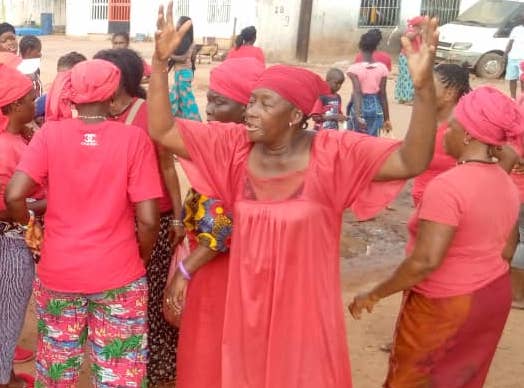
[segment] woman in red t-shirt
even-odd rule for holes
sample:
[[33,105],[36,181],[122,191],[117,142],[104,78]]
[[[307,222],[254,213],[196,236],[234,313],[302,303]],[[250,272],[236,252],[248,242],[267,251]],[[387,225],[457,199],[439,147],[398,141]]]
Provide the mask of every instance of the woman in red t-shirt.
[[[147,270],[149,295],[148,314],[149,331],[148,336],[148,380],[152,385],[173,383],[176,379],[176,354],[178,330],[170,325],[164,318],[162,308],[163,294],[165,287],[173,250],[173,246],[180,242],[185,234],[181,218],[182,209],[180,188],[172,154],[164,151],[162,147],[156,146],[156,152],[163,180],[162,185],[163,195],[158,202],[160,213],[160,229]],[[100,51],[93,57],[111,62],[121,70],[122,76],[121,86],[113,98],[111,109],[111,115],[113,120],[126,124],[140,127],[147,133],[148,120],[146,94],[140,83],[143,75],[142,60],[136,52],[127,48]]]
[[[24,382],[28,383],[34,383],[34,379],[28,375],[16,375],[11,371],[15,355],[15,346],[23,326],[26,309],[31,295],[35,269],[33,257],[23,238],[24,231],[22,227],[15,222],[4,205],[4,195],[6,187],[27,147],[27,140],[23,137],[27,130],[26,125],[32,121],[35,94],[31,80],[15,69],[0,63],[0,248],[0,286],[2,290],[0,294],[0,310],[2,316],[0,320],[0,386],[22,386]],[[45,210],[45,200],[39,195],[39,200],[28,202],[29,209],[40,216]],[[23,350],[29,353],[32,357],[32,352]]]
[[[108,120],[111,102],[120,84],[120,70],[109,62],[96,59],[82,62],[58,77],[59,85],[53,84],[48,94],[49,101],[62,100],[64,109],[70,109],[73,102],[78,112],[77,118],[46,122],[32,139],[6,191],[6,203],[13,220],[27,227],[26,240],[33,249],[41,251],[34,290],[38,320],[37,385],[42,386],[75,386],[78,382],[87,340],[90,351],[94,384],[98,386],[110,383],[119,386],[143,386],[146,382],[148,293],[145,266],[150,259],[159,228],[159,213],[156,199],[163,196],[153,144],[143,129]],[[35,186],[47,182],[47,207],[45,217],[45,231],[30,217],[25,199]]]
[[435,149],[433,158],[431,164],[425,172],[415,178],[413,182],[412,195],[413,201],[416,207],[421,200],[425,189],[431,180],[443,172],[455,166],[456,160],[445,152],[443,143],[444,135],[448,127],[448,120],[454,108],[461,97],[471,91],[469,80],[469,71],[461,66],[453,64],[440,64],[434,68],[434,79],[436,87],[437,101],[437,117],[439,124],[435,141]]
[[228,52],[227,59],[235,58],[252,57],[260,61],[265,66],[265,57],[263,51],[259,48],[254,46],[257,36],[257,31],[254,26],[250,26],[243,29],[240,34],[236,38],[235,43],[235,47]]
[[419,205],[409,224],[410,238],[406,248],[407,258],[388,279],[380,283],[370,292],[356,296],[349,308],[354,318],[360,319],[363,308],[370,312],[379,300],[400,291],[406,292],[397,324],[386,387],[413,387],[424,386],[481,388],[484,382],[511,307],[511,293],[509,266],[518,241],[517,217],[520,202],[518,191],[508,174],[519,156],[509,147],[503,147],[510,140],[522,140],[524,135],[524,117],[514,101],[496,89],[488,87],[480,87],[462,98],[455,108],[444,139],[446,152],[457,160],[457,166],[433,179],[426,189]]

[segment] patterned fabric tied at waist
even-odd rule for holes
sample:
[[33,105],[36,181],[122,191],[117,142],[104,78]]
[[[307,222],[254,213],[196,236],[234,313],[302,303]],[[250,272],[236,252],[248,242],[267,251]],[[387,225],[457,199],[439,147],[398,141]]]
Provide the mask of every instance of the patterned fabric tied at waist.
[[13,223],[2,221],[0,221],[0,237],[15,238],[20,239],[24,239],[24,231],[22,227]]

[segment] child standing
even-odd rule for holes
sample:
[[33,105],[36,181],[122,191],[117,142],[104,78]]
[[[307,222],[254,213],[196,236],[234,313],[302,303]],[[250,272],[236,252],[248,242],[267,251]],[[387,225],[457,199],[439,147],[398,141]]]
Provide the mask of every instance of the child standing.
[[42,49],[42,44],[39,38],[33,35],[29,35],[22,37],[19,43],[19,52],[21,57],[23,61],[34,62],[34,66],[36,67],[36,70],[29,70],[31,74],[23,73],[28,75],[31,79],[37,98],[41,96],[43,92],[43,87],[42,83],[40,79],[40,73],[39,62],[42,55],[41,53]]
[[330,89],[331,94],[325,94],[320,96],[315,105],[312,112],[312,117],[315,122],[314,130],[327,129],[339,130],[339,121],[345,121],[346,119],[342,112],[342,102],[341,97],[338,92],[345,80],[344,74],[340,69],[332,68],[326,73],[326,81]]

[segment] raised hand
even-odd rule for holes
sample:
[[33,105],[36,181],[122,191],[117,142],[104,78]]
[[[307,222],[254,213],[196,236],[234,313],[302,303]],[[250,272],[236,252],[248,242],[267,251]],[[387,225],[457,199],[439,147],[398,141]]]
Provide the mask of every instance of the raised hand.
[[173,52],[177,49],[186,33],[191,26],[191,21],[187,21],[177,29],[173,22],[173,2],[169,1],[167,8],[167,11],[164,16],[164,8],[161,4],[159,8],[157,22],[157,30],[155,33],[155,46],[154,59],[161,61],[167,61]]
[[402,37],[401,41],[407,58],[409,70],[413,81],[414,88],[418,89],[422,88],[428,84],[433,82],[433,71],[436,49],[438,42],[438,20],[435,18],[429,19],[427,16],[422,26],[422,31],[420,35],[422,40],[419,50],[416,52],[410,39],[406,37]]

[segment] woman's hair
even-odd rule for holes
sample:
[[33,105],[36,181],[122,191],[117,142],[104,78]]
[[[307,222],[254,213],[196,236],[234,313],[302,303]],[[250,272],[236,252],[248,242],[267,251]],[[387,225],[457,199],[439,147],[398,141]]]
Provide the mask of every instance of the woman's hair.
[[457,100],[463,96],[471,91],[471,87],[469,81],[469,70],[462,66],[455,64],[438,64],[434,69],[434,71],[438,76],[440,80],[446,88],[451,88],[457,91]]
[[370,34],[375,34],[377,38],[379,44],[382,39],[382,33],[380,29],[375,28],[367,31]]
[[5,23],[0,23],[0,35],[4,34],[6,32],[11,32],[16,35],[16,31],[13,25],[3,22]]
[[381,36],[378,36],[376,32],[368,31],[361,36],[359,43],[359,48],[361,51],[370,53],[375,51],[377,48],[381,38]]
[[63,68],[64,69],[70,69],[76,65],[76,64],[86,60],[88,59],[82,54],[75,51],[72,51],[60,57],[57,62],[57,69]]
[[29,51],[33,50],[40,51],[42,48],[42,44],[39,38],[33,35],[26,35],[28,36],[23,36],[19,42],[19,51],[21,56],[24,57]]
[[257,31],[255,27],[254,26],[250,26],[243,29],[242,30],[240,34],[236,36],[235,42],[235,46],[237,49],[243,45],[244,45],[249,42],[254,42],[256,39],[257,35]]
[[121,85],[127,94],[131,96],[146,99],[146,91],[141,85],[144,72],[144,66],[142,58],[133,50],[125,48],[118,49],[110,49],[99,51],[94,57],[94,59],[98,59],[105,60],[112,63],[121,70]]
[[112,39],[113,40],[117,37],[122,37],[129,45],[130,39],[129,33],[122,31],[121,32],[117,32],[113,34]]
[[[190,49],[194,42],[194,36],[193,25],[191,25],[189,29],[186,33],[181,42],[178,48],[175,50],[174,55],[180,56],[186,54],[189,49]],[[186,16],[181,16],[178,21],[176,27],[177,29],[187,21],[192,19]],[[196,57],[195,53],[191,53],[191,63],[192,71],[195,72],[196,68]],[[168,72],[170,72],[175,65],[176,61],[171,58],[168,61]]]
[[[183,55],[187,53],[194,41],[194,36],[193,25],[191,25],[191,26],[184,36],[179,46],[175,51],[174,54],[177,55]],[[178,20],[176,28],[180,28],[185,22],[191,20],[191,18],[187,16],[181,16]]]

